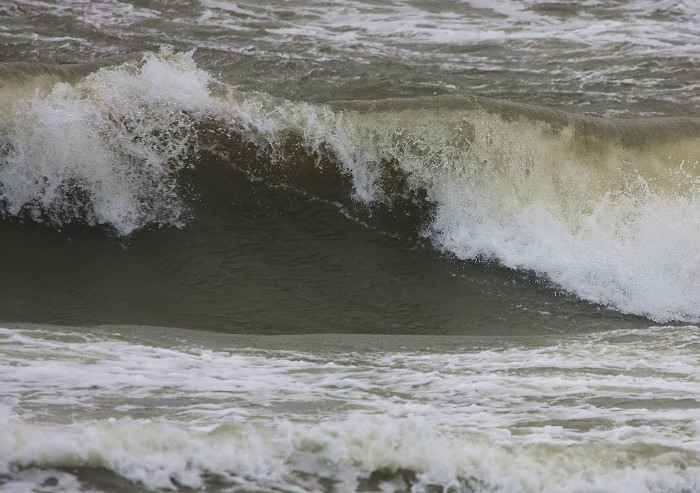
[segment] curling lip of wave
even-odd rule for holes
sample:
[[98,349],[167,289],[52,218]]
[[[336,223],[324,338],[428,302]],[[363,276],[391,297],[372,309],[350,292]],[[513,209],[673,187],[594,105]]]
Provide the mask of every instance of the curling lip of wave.
[[414,110],[431,110],[439,117],[440,111],[456,111],[473,110],[496,114],[506,121],[513,121],[521,118],[544,122],[559,130],[570,125],[574,126],[576,134],[618,141],[622,145],[641,148],[660,143],[667,143],[689,138],[700,137],[700,117],[665,117],[615,118],[584,115],[549,107],[477,96],[449,95],[437,95],[432,97],[396,98],[381,100],[359,100],[335,101],[326,103],[331,107],[340,110],[351,110],[365,113]]
[[[431,109],[438,111],[478,109],[499,114],[507,118],[524,117],[533,120],[544,121],[556,127],[574,123],[584,131],[600,135],[618,136],[624,144],[639,145],[667,138],[680,138],[700,135],[700,117],[672,117],[614,118],[583,115],[550,107],[470,95],[441,94],[433,97],[391,98],[380,100],[338,100],[325,102],[329,107],[341,110],[353,110],[362,112]],[[58,82],[76,82],[101,69],[127,64],[141,66],[150,52],[132,52],[83,63],[56,64],[35,62],[0,62],[0,94],[24,90],[30,92],[39,87],[46,89]],[[230,90],[228,86],[212,79],[211,84],[226,93]]]
[[[617,138],[622,145],[641,147],[660,142],[665,142],[700,136],[700,117],[670,117],[614,118],[583,115],[550,107],[471,95],[442,94],[431,97],[427,96],[411,98],[391,98],[380,100],[341,100],[329,101],[323,104],[339,111],[378,112],[416,110],[433,110],[439,115],[440,111],[479,110],[497,114],[506,120],[525,118],[530,120],[546,122],[556,129],[573,124],[578,132],[598,137]],[[57,64],[34,62],[0,62],[0,103],[5,97],[9,101],[15,102],[39,88],[46,90],[58,82],[74,83],[101,69],[123,65],[141,66],[152,52],[134,52],[83,63]],[[211,88],[226,94],[231,91],[230,87],[210,78]],[[9,109],[0,105],[0,111]]]
[[[696,118],[614,120],[575,115],[552,109],[475,97],[456,96],[408,100],[350,101],[316,105],[287,101],[264,94],[239,92],[216,81],[194,63],[191,54],[147,54],[140,64],[101,69],[77,83],[56,85],[51,93],[25,101],[7,125],[11,147],[5,146],[4,165],[0,167],[1,196],[6,214],[29,213],[35,220],[47,217],[57,223],[76,221],[109,225],[120,234],[129,234],[149,224],[180,226],[186,216],[178,173],[193,164],[190,157],[200,144],[228,158],[231,165],[271,180],[297,180],[305,171],[348,181],[356,199],[373,207],[384,202],[410,206],[419,197],[434,207],[425,230],[439,247],[463,259],[489,258],[511,268],[534,271],[579,297],[657,320],[700,321],[700,258],[697,250],[698,192],[700,121]],[[257,151],[240,154],[251,146]]]
[[103,68],[125,64],[140,64],[144,56],[143,52],[135,52],[122,55],[113,56],[86,63],[56,64],[33,62],[0,62],[0,113],[10,113],[16,102],[24,98],[31,97],[37,90],[47,92],[58,82],[76,82]]

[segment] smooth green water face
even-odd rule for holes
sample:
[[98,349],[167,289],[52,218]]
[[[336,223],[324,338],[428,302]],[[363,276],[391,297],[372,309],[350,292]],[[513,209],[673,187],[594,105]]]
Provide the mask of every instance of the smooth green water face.
[[306,201],[302,196],[259,188],[244,189],[239,196],[226,195],[226,202],[215,208],[203,207],[194,224],[185,228],[144,232],[127,239],[114,238],[99,231],[70,228],[59,231],[40,225],[3,224],[1,233],[9,240],[0,246],[0,264],[5,275],[0,279],[0,290],[4,293],[0,316],[5,322],[34,322],[80,325],[107,324],[142,324],[213,330],[233,333],[282,334],[313,333],[428,334],[545,334],[634,327],[645,320],[590,305],[534,280],[532,276],[510,272],[495,265],[466,264],[434,251],[428,243],[404,237],[391,237],[366,228],[340,214],[332,204]]

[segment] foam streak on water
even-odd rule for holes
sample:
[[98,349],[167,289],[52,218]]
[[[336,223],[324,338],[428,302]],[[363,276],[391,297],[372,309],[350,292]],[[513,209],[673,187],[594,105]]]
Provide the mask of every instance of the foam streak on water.
[[700,378],[697,326],[626,331],[563,339],[552,345],[485,342],[480,349],[410,350],[341,352],[209,348],[185,344],[158,348],[133,337],[37,330],[2,329],[1,369],[4,381],[0,398],[0,477],[7,487],[34,478],[55,477],[71,487],[77,479],[52,470],[80,467],[103,468],[150,488],[201,487],[215,475],[227,484],[268,489],[318,489],[326,477],[341,491],[353,491],[371,476],[401,488],[401,469],[412,472],[403,478],[419,490],[430,485],[454,486],[465,491],[693,491],[700,487]]

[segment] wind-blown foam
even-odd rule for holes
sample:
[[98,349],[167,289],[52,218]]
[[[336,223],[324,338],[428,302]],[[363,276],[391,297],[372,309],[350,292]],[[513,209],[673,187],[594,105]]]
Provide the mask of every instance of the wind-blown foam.
[[[422,230],[441,248],[463,259],[489,259],[515,269],[532,271],[584,299],[657,320],[700,321],[700,190],[700,124],[697,119],[607,120],[575,116],[557,111],[478,98],[438,98],[316,105],[286,101],[259,94],[238,92],[217,82],[195,66],[190,55],[165,53],[146,55],[142,64],[101,69],[78,82],[56,84],[51,92],[17,102],[2,123],[3,146],[0,173],[0,203],[5,214],[28,216],[61,224],[73,221],[107,225],[119,234],[129,234],[147,225],[182,225],[188,212],[178,175],[186,167],[196,166],[197,149],[201,146],[228,159],[231,165],[274,182],[293,182],[310,171],[349,182],[354,200],[369,206],[401,207],[412,202],[424,209]],[[258,150],[253,162],[234,152],[242,145]]]

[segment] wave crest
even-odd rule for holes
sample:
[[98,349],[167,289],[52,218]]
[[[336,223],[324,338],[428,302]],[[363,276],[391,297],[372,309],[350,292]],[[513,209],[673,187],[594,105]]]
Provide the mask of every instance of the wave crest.
[[240,92],[220,83],[195,65],[190,54],[146,54],[141,63],[102,68],[76,82],[55,84],[50,92],[17,102],[2,118],[2,164],[0,168],[0,201],[5,215],[23,215],[60,224],[76,221],[106,225],[123,236],[150,224],[181,226],[187,216],[186,181],[179,178],[185,168],[195,168],[203,153],[217,156],[231,166],[271,183],[293,185],[310,193],[345,202],[372,221],[387,211],[392,222],[404,216],[441,248],[463,259],[490,259],[515,269],[531,270],[584,299],[659,320],[700,321],[700,217],[700,122],[697,118],[612,120],[572,115],[555,110],[475,97],[349,102],[319,105],[281,100],[264,94]]

